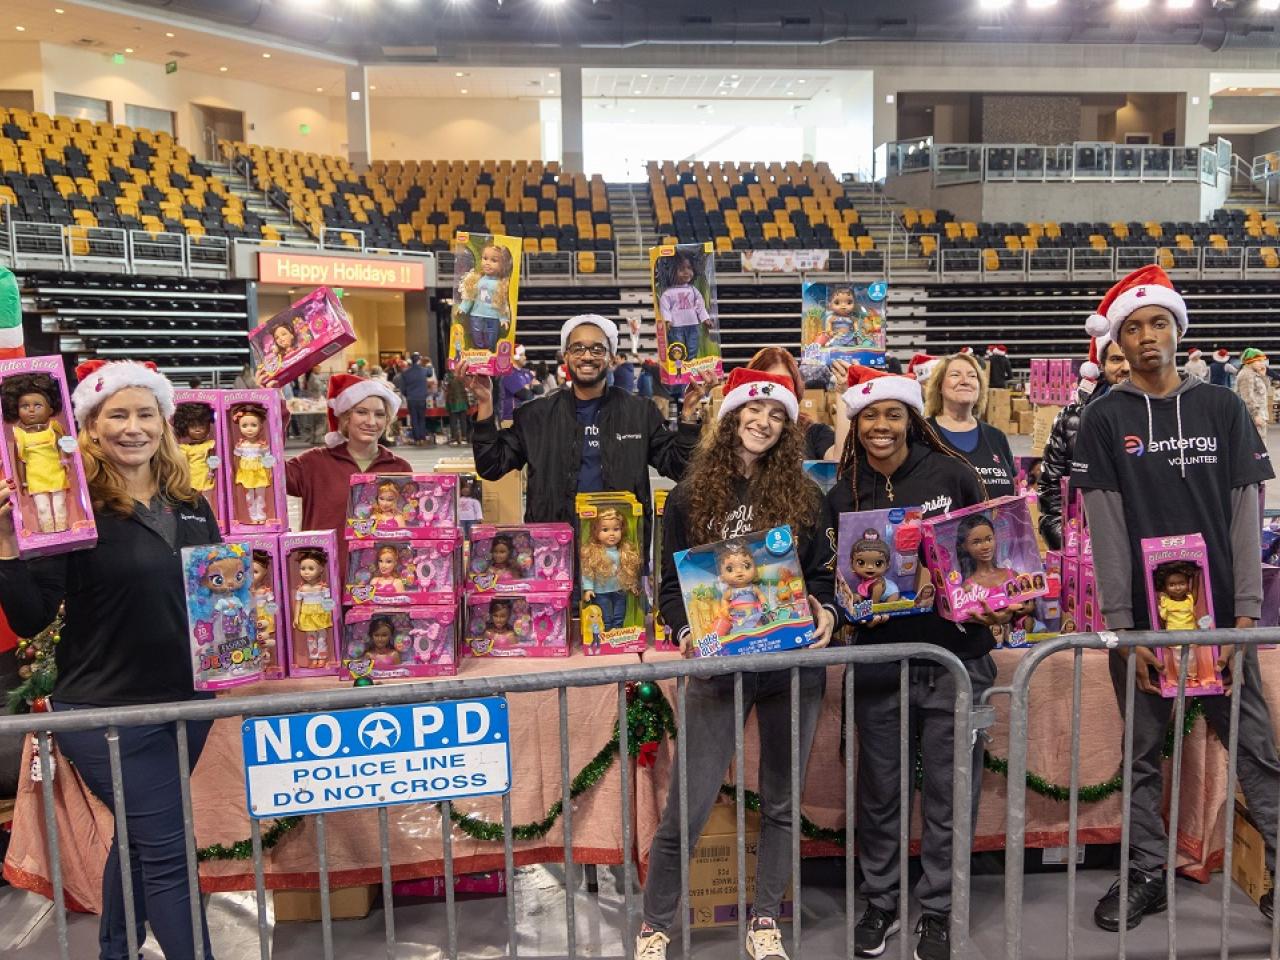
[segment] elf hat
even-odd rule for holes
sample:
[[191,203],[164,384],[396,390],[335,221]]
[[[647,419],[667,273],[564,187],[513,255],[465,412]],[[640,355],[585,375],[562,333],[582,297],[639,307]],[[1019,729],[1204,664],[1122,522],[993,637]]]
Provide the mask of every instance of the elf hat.
[[131,387],[142,387],[152,392],[165,419],[172,417],[175,409],[174,389],[170,381],[158,372],[156,365],[150,361],[138,362],[129,360],[111,361],[93,359],[80,364],[75,371],[78,384],[72,395],[72,404],[75,418],[82,426],[103,401],[123,389]]
[[1241,363],[1246,364],[1260,360],[1265,364],[1267,361],[1267,355],[1257,348],[1246,348],[1241,355]]
[[1202,356],[1202,350],[1198,348],[1191,348],[1187,354],[1188,360],[1194,360]]
[[610,355],[616,354],[618,345],[618,332],[616,323],[596,314],[585,314],[572,317],[562,325],[560,335],[561,349],[562,353],[567,351],[568,343],[572,331],[583,324],[589,324],[595,326],[606,336]]
[[772,400],[782,404],[792,422],[798,421],[799,405],[794,389],[794,383],[790,377],[739,367],[731,372],[726,385],[723,399],[718,414],[718,419],[722,419],[731,411],[751,402],[762,400]]
[[1096,381],[1101,374],[1101,365],[1107,346],[1111,341],[1107,336],[1091,338],[1090,343],[1088,360],[1080,367],[1080,376],[1084,379]]
[[887,400],[897,400],[918,413],[923,414],[923,399],[920,383],[910,377],[890,374],[854,363],[849,369],[848,386],[842,397],[849,419],[854,421],[863,409],[872,404]]
[[399,409],[401,401],[399,396],[387,381],[362,378],[348,374],[333,374],[329,379],[327,411],[328,431],[324,439],[327,447],[336,447],[348,439],[339,432],[339,417],[370,397],[378,397],[387,404],[389,416],[394,416]]
[[1162,268],[1151,265],[1136,270],[1116,283],[1103,298],[1096,313],[1090,316],[1086,322],[1086,330],[1093,338],[1104,336],[1118,341],[1119,329],[1124,320],[1139,309],[1148,306],[1160,306],[1170,311],[1176,320],[1179,339],[1184,335],[1188,326],[1188,318],[1185,302]]

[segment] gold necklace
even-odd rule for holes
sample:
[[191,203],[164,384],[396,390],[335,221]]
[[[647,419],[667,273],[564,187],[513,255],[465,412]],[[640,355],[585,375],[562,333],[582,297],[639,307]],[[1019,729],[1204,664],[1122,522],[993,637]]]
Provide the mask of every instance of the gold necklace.
[[886,490],[887,496],[890,502],[894,501],[893,487],[891,478],[886,477]]

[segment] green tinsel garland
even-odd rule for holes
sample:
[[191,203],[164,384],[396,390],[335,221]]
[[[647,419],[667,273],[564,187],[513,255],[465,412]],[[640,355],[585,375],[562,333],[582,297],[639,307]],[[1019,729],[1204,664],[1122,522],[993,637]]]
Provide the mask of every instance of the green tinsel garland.
[[[230,845],[214,844],[196,850],[198,861],[223,860],[246,860],[252,857],[252,839],[248,838]],[[277,820],[262,835],[262,846],[264,850],[269,850],[276,846],[283,837],[301,823],[303,816],[289,816]]]

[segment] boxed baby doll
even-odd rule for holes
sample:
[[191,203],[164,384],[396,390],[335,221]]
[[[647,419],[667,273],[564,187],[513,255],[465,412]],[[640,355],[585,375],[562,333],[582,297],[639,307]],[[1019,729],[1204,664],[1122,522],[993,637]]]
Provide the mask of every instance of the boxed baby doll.
[[470,553],[467,569],[466,589],[471,592],[516,593],[573,591],[573,529],[568,523],[540,523],[520,525],[497,525],[480,523],[472,527]]
[[250,552],[250,606],[261,656],[262,675],[264,679],[281,679],[288,672],[288,644],[284,642],[284,630],[282,614],[284,598],[283,575],[284,562],[278,535],[268,535],[239,537]]
[[580,584],[580,620],[583,649],[588,654],[642,652],[647,648],[645,598],[643,589],[644,557],[641,541],[643,509],[631,493],[578,494],[576,504],[579,521],[578,540]]
[[289,528],[284,470],[284,436],[279,397],[275,390],[221,390],[223,439],[221,460],[229,533],[233,536],[284,532]]
[[457,673],[456,622],[458,614],[456,604],[385,608],[370,606],[355,607],[345,616],[343,668],[353,677],[368,676],[375,680],[453,675]]
[[285,597],[288,603],[285,621],[288,640],[287,664],[290,676],[336,676],[341,664],[342,610],[340,603],[337,538],[336,531],[311,531],[282,534],[278,540],[283,563],[282,579]]
[[296,380],[326,357],[333,355],[357,340],[351,320],[332,290],[321,286],[248,333],[251,348],[257,366],[275,386],[281,386]]
[[568,627],[569,595],[563,592],[513,594],[472,593],[466,596],[465,636],[461,646],[462,655],[473,657],[569,657]]
[[814,624],[790,526],[782,526],[678,552],[674,559],[697,656],[752,654],[795,649],[813,641]]
[[936,588],[935,606],[940,615],[957,623],[988,610],[994,613],[1012,606],[1027,604],[1047,593],[1047,581],[1029,508],[1033,495],[1025,494],[997,499],[923,520],[925,555]]
[[918,614],[932,609],[934,589],[927,569],[920,558],[922,512],[919,507],[895,507],[889,509],[844,513],[839,516],[836,579],[836,599],[852,622],[865,621],[880,615],[896,616]]
[[[1187,631],[1212,629],[1215,624],[1207,548],[1200,533],[1142,539],[1140,544],[1148,597],[1148,611],[1152,629]],[[1222,694],[1225,690],[1222,676],[1216,665],[1221,651],[1217,645],[1189,644],[1185,692],[1187,696]],[[1182,646],[1156,647],[1156,655],[1160,663],[1160,687],[1163,697],[1177,697]]]
[[455,531],[407,541],[350,541],[348,545],[347,573],[343,591],[343,602],[348,604],[411,605],[454,603],[460,591],[457,570],[460,535]]
[[472,372],[501,376],[511,371],[514,357],[522,244],[521,238],[458,231],[454,243],[454,295],[449,342],[448,366],[452,370],[465,363]]
[[888,286],[883,280],[868,284],[830,283],[805,281],[802,287],[801,364],[806,370],[819,365],[829,367],[836,361],[884,368],[886,345],[884,315]]
[[80,452],[61,357],[41,356],[0,361],[0,401],[4,422],[4,442],[0,446],[0,455],[5,473],[15,485],[13,518],[20,558],[24,560],[94,547],[98,539]]
[[181,552],[190,637],[194,688],[198,691],[220,690],[261,679],[262,669],[250,594],[251,573],[250,564],[251,551],[245,543],[222,543],[182,548]]
[[171,422],[181,451],[188,462],[192,487],[204,497],[217,519],[220,530],[227,532],[227,521],[225,487],[221,465],[222,459],[221,440],[224,435],[222,428],[222,390],[175,390],[175,411]]
[[348,499],[346,533],[347,539],[410,539],[458,529],[458,495],[459,477],[455,474],[356,474],[352,476]]

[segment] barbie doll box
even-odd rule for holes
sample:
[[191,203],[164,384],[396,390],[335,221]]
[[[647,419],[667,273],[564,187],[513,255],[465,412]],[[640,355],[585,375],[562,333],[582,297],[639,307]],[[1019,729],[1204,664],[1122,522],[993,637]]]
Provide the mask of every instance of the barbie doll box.
[[[1142,539],[1140,543],[1148,600],[1148,611],[1152,629],[1175,631],[1211,630],[1215,624],[1207,547],[1201,534],[1194,534]],[[1186,695],[1222,694],[1225,689],[1217,664],[1220,649],[1215,645],[1197,645],[1191,644],[1187,656]],[[1156,647],[1156,655],[1161,664],[1160,683],[1162,696],[1169,697],[1177,696],[1180,647]]]
[[573,529],[568,523],[540,523],[520,525],[497,525],[480,523],[473,527],[470,536],[471,547],[467,571],[466,590],[472,593],[496,593],[500,594],[571,591],[574,585],[573,564]]
[[252,577],[250,548],[245,543],[223,543],[185,548],[181,551],[190,636],[194,690],[214,691],[256,681],[262,678],[261,652],[257,641],[250,589]]
[[458,572],[459,534],[455,531],[407,541],[349,541],[347,574],[343,591],[343,602],[350,605],[370,604],[388,606],[456,603],[460,590]]
[[268,389],[220,390],[222,405],[221,463],[229,533],[233,536],[284,533],[289,528],[285,480],[284,431],[278,392]]
[[97,533],[75,429],[61,357],[41,356],[0,361],[0,396],[4,417],[4,441],[0,446],[0,457],[6,474],[17,486],[13,516],[20,558],[24,560],[90,548],[97,544]]
[[466,617],[465,632],[461,647],[462,655],[470,657],[526,657],[537,658],[569,656],[568,628],[569,594],[564,592],[505,595],[482,593],[468,594],[465,603]]
[[412,473],[391,474],[355,474],[351,477],[345,535],[347,539],[407,539],[432,536],[439,532],[458,530],[458,496],[459,478],[458,474]]
[[338,568],[338,542],[336,530],[284,533],[279,539],[279,548],[283,561],[284,614],[289,648],[287,656],[289,676],[338,676],[341,665],[342,611],[338,586],[341,574]]
[[274,385],[282,386],[299,378],[326,357],[333,355],[357,339],[349,316],[332,290],[321,286],[248,333],[252,353],[257,365]]
[[367,676],[375,680],[455,675],[457,671],[456,633],[458,612],[456,603],[395,608],[364,606],[354,608],[345,616],[343,666],[352,678]]
[[682,551],[674,557],[697,656],[753,654],[796,649],[813,642],[814,624],[790,526],[784,526]]
[[262,679],[282,679],[288,672],[288,645],[285,641],[285,599],[283,575],[284,562],[278,536],[269,534],[239,538],[250,551],[251,574],[250,589],[251,610],[262,660]]
[[896,507],[888,509],[845,513],[839,516],[836,582],[836,598],[848,618],[856,623],[878,616],[898,616],[918,614],[932,609],[934,590],[927,568],[921,561],[920,548],[922,540],[921,511],[919,507]]
[[935,606],[942,617],[958,622],[985,611],[997,612],[1047,595],[1047,579],[1030,512],[1031,493],[1000,498],[923,520],[925,556],[935,587]]

